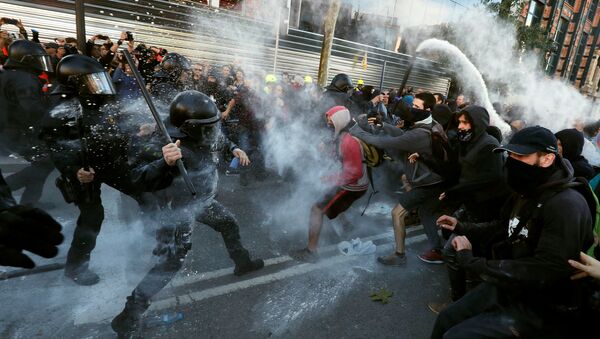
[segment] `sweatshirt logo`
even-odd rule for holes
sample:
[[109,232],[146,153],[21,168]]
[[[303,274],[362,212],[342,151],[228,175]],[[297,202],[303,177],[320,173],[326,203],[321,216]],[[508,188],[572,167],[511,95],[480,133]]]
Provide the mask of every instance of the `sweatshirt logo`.
[[[512,236],[516,229],[520,221],[520,220],[517,216],[509,221],[508,234],[509,237]],[[519,232],[519,237],[523,238],[527,238],[528,236],[528,231],[526,227],[522,227],[524,228]]]

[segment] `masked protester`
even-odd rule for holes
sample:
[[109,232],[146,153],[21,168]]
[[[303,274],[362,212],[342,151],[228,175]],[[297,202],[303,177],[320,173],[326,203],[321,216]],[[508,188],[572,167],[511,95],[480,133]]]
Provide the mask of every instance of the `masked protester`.
[[[398,159],[402,162],[408,183],[413,188],[400,196],[400,201],[392,211],[392,218],[396,242],[396,249],[392,254],[378,258],[379,262],[385,265],[400,266],[406,264],[405,249],[405,219],[411,210],[418,208],[420,218],[423,223],[429,242],[430,249],[418,257],[426,263],[442,264],[443,260],[441,252],[442,246],[437,227],[435,222],[436,218],[434,214],[440,204],[438,197],[445,190],[444,178],[425,162],[422,158],[433,158],[433,145],[431,135],[434,129],[442,136],[444,128],[432,119],[431,109],[435,103],[435,99],[431,93],[419,93],[414,97],[412,109],[399,110],[405,125],[403,129],[386,123],[382,124],[382,132],[376,135],[366,132],[363,122],[359,120],[359,124],[349,129],[352,135],[374,146],[382,149],[394,159]],[[418,158],[408,159],[411,154],[419,154]]]
[[555,133],[558,143],[558,148],[559,154],[570,162],[574,170],[574,176],[579,177],[583,177],[590,181],[595,175],[595,171],[586,158],[582,156],[584,144],[584,134],[576,129],[566,129]]
[[[583,183],[574,182],[572,168],[557,153],[557,143],[553,133],[543,127],[535,126],[526,128],[514,134],[508,144],[496,150],[509,152],[505,167],[507,184],[514,193],[507,200],[499,219],[484,223],[459,222],[455,217],[443,216],[438,219],[439,224],[457,235],[452,241],[460,267],[482,277],[484,282],[442,311],[437,318],[431,338],[510,337],[517,335],[521,337],[559,337],[563,335],[578,337],[577,320],[581,317],[582,291],[580,283],[569,279],[573,272],[567,261],[578,259],[580,251],[586,251],[593,243],[591,210],[595,210],[595,203],[588,203],[591,195],[579,193],[592,191],[576,189]],[[471,244],[493,237],[495,233],[501,238],[492,246],[492,259],[474,256]]]
[[260,259],[251,260],[249,253],[242,245],[239,232],[239,226],[234,216],[215,199],[218,180],[217,168],[219,149],[226,148],[239,158],[242,165],[247,165],[249,160],[244,152],[235,145],[224,138],[220,129],[220,112],[210,98],[204,94],[196,91],[184,91],[175,97],[170,106],[170,114],[166,123],[170,136],[176,139],[182,150],[184,164],[197,191],[197,197],[193,198],[189,193],[182,178],[178,176],[165,191],[168,205],[163,206],[160,228],[157,232],[157,246],[153,252],[160,260],[142,280],[127,299],[124,310],[114,318],[111,324],[114,331],[121,335],[131,334],[137,330],[141,316],[150,305],[150,299],[160,291],[176,274],[182,266],[187,253],[191,248],[192,227],[195,221],[209,226],[221,234],[230,257],[235,263],[234,274],[239,276],[264,267],[264,262]]
[[48,158],[43,143],[39,138],[40,130],[40,123],[50,108],[50,103],[45,93],[47,74],[53,72],[53,67],[49,56],[40,44],[24,40],[19,40],[12,43],[8,49],[8,59],[4,66],[4,71],[0,72],[0,148],[6,152],[20,155],[30,162],[29,166],[6,179],[10,187],[14,190],[24,187],[26,188],[21,199],[21,203],[30,204],[36,204],[41,196],[45,180],[53,169],[53,165]]
[[325,88],[318,110],[321,114],[325,114],[332,106],[343,106],[347,107],[353,117],[363,113],[361,110],[359,105],[352,100],[352,96],[354,88],[351,78],[347,74],[339,73],[331,81],[330,85]]
[[10,266],[27,268],[31,268],[35,267],[34,262],[25,254],[21,251],[26,250],[46,258],[51,258],[56,256],[58,252],[58,245],[63,242],[63,237],[61,233],[61,225],[56,222],[50,215],[39,209],[16,204],[2,176],[0,171],[0,266]]
[[360,142],[348,133],[348,126],[352,124],[350,113],[344,106],[334,106],[326,114],[328,126],[334,129],[334,143],[336,147],[335,156],[342,162],[342,169],[341,173],[328,177],[328,185],[333,186],[322,199],[311,208],[308,245],[305,249],[294,251],[290,254],[293,258],[302,261],[314,262],[318,259],[317,252],[318,243],[324,215],[330,219],[334,219],[349,208],[352,204],[366,193],[369,184],[366,167]]
[[[458,115],[458,161],[459,173],[458,182],[446,190],[440,197],[446,210],[455,211],[460,207],[464,206],[463,214],[468,215],[472,222],[483,222],[493,220],[499,217],[501,208],[509,193],[508,187],[504,181],[504,160],[503,155],[492,151],[499,146],[499,141],[487,133],[489,126],[489,115],[485,108],[473,105],[465,108]],[[445,245],[443,253],[449,274],[452,300],[459,300],[466,292],[466,279],[465,272],[456,262],[456,253],[449,240]],[[490,242],[474,244],[475,252],[484,256],[489,252]],[[431,309],[438,313],[442,305],[429,304]]]

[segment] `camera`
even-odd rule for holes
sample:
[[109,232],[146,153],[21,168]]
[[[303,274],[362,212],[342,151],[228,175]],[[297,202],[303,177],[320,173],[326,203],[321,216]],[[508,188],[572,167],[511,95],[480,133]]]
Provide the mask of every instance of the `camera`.
[[18,24],[18,20],[16,19],[8,18],[4,17],[3,19],[2,17],[2,21],[4,22],[4,24],[16,25]]
[[126,40],[129,41],[134,41],[134,38],[132,32],[128,31],[126,32],[127,36]]

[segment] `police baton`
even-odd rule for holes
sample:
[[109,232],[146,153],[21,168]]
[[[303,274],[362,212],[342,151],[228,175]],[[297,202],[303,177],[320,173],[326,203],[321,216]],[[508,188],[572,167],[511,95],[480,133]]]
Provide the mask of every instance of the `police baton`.
[[[124,49],[123,53],[132,71],[137,83],[158,127],[163,135],[168,144],[173,142],[152,100],[148,91],[144,85],[143,79],[128,50]],[[197,195],[193,184],[181,159],[178,159],[176,163],[180,173],[188,189],[193,196]]]
[[405,88],[409,77],[412,71],[414,65],[416,61],[416,52],[412,57],[409,63],[408,68],[405,73],[401,85],[400,85],[398,94],[401,96],[403,96],[403,92]]

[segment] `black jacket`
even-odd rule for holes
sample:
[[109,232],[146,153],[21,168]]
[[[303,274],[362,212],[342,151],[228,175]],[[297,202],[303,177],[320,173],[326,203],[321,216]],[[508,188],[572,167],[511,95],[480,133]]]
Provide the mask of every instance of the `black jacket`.
[[38,137],[40,132],[39,125],[42,119],[49,110],[48,103],[42,91],[43,84],[36,74],[22,69],[6,69],[0,73],[0,147],[10,150],[26,157],[35,155],[35,150],[31,148],[41,143]]
[[8,208],[16,205],[16,202],[13,197],[11,193],[11,190],[6,183],[2,175],[1,170],[0,171],[0,211],[2,211]]
[[[167,119],[166,126],[174,141],[181,140],[182,160],[194,185],[197,192],[197,198],[201,201],[209,201],[216,196],[218,180],[217,166],[219,161],[219,156],[223,150],[233,151],[237,146],[220,133],[218,140],[214,146],[210,148],[198,146],[194,139],[187,137],[176,128],[169,124]],[[181,207],[193,201],[181,176],[176,167],[167,167],[162,158],[162,136],[156,133],[145,143],[145,147],[134,155],[130,155],[130,161],[132,165],[134,182],[140,180],[158,183],[162,186],[170,180],[173,180],[172,184],[166,188],[166,193],[169,197],[173,206]]]
[[[586,199],[578,192],[572,188],[568,188],[568,184],[573,182],[572,168],[562,159],[557,161],[557,169],[546,184],[542,185],[530,199],[515,194],[510,197],[503,210],[501,218],[492,222],[475,224],[469,223],[459,223],[455,230],[456,234],[465,235],[470,239],[489,239],[497,235],[501,241],[494,246],[496,254],[494,260],[474,256],[470,250],[458,251],[457,260],[462,266],[481,275],[484,279],[510,291],[509,293],[520,293],[523,301],[537,307],[553,306],[570,304],[578,294],[579,285],[569,279],[573,271],[567,260],[578,260],[580,251],[586,251],[593,242],[592,226],[592,216]],[[523,230],[516,235],[518,228],[514,221],[524,222]],[[513,238],[509,239],[510,232],[514,233]]]
[[483,107],[477,106],[469,106],[463,110],[468,114],[472,123],[473,135],[471,140],[466,143],[459,143],[458,148],[458,163],[460,167],[460,173],[458,184],[452,187],[446,191],[446,199],[453,200],[467,201],[477,203],[503,196],[507,196],[509,192],[507,187],[503,178],[503,173],[504,159],[502,153],[494,153],[493,149],[499,147],[499,143],[497,139],[489,135],[486,131],[489,125],[489,114]]

